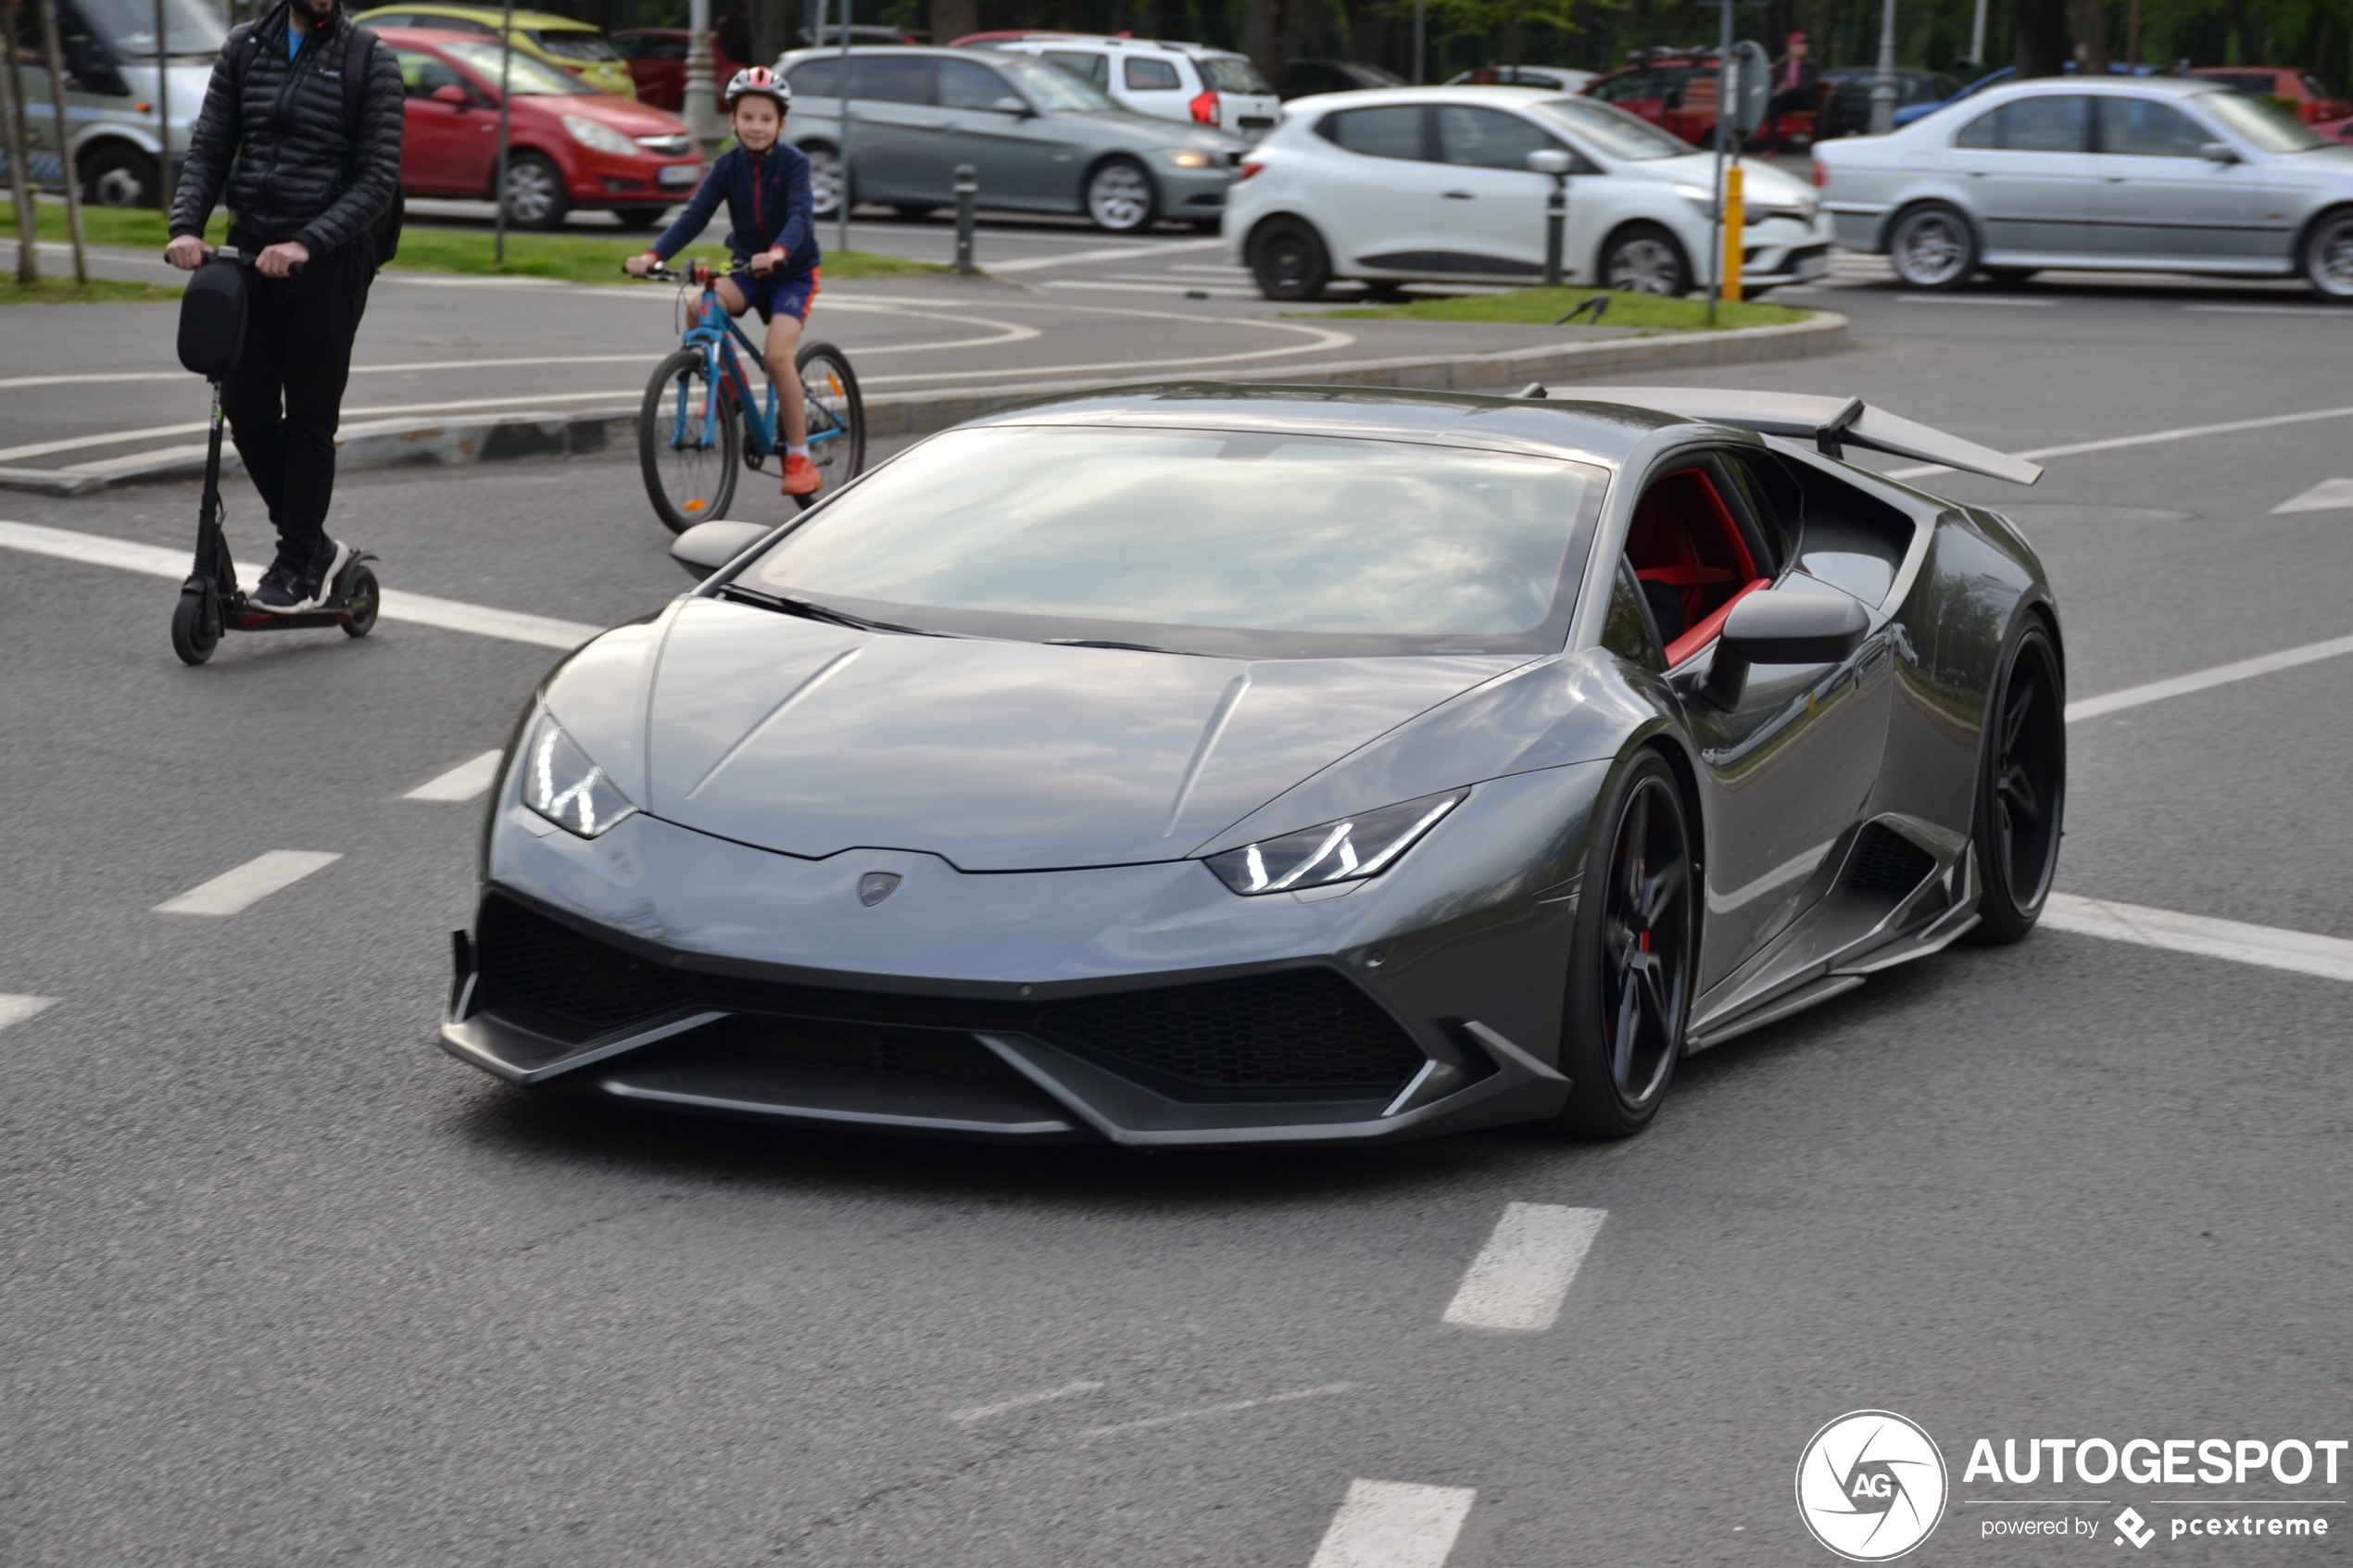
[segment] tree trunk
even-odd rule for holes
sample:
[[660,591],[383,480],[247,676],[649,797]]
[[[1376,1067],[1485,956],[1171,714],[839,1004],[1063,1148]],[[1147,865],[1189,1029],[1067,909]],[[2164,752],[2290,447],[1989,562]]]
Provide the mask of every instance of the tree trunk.
[[932,0],[930,14],[931,43],[942,45],[952,43],[955,39],[980,31],[977,0]]
[[1241,52],[1248,56],[1269,82],[1279,83],[1283,79],[1285,60],[1283,51],[1285,6],[1282,0],[1244,0],[1241,33]]
[[2020,79],[2060,75],[2067,50],[2066,15],[2062,0],[2013,0],[2013,15],[2016,31],[2015,67]]
[[2080,71],[2091,74],[2106,74],[2108,61],[2105,27],[2105,6],[2102,0],[2068,0],[2067,9],[2070,31],[2073,39],[2073,56]]
[[751,58],[742,63],[773,66],[780,55],[793,46],[802,7],[794,0],[745,0]]

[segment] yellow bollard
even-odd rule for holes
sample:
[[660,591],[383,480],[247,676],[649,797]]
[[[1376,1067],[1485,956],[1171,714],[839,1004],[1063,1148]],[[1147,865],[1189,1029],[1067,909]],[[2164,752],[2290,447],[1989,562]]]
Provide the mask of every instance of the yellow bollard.
[[1720,297],[1729,303],[1742,300],[1743,236],[1744,228],[1743,171],[1735,161],[1727,169],[1723,220],[1724,249]]

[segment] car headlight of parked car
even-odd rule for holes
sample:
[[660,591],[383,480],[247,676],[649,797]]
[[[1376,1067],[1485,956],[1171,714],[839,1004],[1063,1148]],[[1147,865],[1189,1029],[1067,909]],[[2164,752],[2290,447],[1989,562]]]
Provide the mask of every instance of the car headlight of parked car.
[[1206,864],[1236,893],[1252,896],[1366,879],[1385,870],[1470,793],[1466,788],[1429,796],[1257,842],[1206,858]]
[[544,710],[535,720],[523,747],[522,800],[532,810],[583,838],[595,838],[636,811],[636,808]]
[[1211,167],[1215,161],[1214,156],[1206,152],[1191,148],[1166,149],[1165,155],[1169,161],[1178,168],[1195,169]]
[[599,121],[577,115],[564,114],[560,119],[566,132],[573,140],[593,150],[615,156],[637,157],[642,150],[632,138]]

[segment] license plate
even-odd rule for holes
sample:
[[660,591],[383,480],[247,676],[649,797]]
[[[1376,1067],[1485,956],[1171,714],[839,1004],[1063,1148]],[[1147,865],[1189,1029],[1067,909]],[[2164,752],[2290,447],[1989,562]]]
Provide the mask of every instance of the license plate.
[[695,164],[678,164],[662,167],[657,173],[657,184],[662,187],[673,187],[687,186],[696,183],[699,174],[699,166]]
[[1829,275],[1831,265],[1827,257],[1815,255],[1800,258],[1796,268],[1797,276],[1802,280],[1810,281]]

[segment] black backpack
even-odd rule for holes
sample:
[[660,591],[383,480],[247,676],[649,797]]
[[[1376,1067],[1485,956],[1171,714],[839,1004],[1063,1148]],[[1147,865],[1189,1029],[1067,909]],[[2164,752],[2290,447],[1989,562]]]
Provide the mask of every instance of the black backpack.
[[[379,41],[373,31],[354,25],[348,34],[340,79],[346,141],[356,149],[359,132],[362,96],[371,53]],[[373,268],[379,270],[396,257],[405,217],[405,194],[396,182],[391,203],[371,234]],[[254,22],[246,33],[233,71],[233,102],[242,109],[245,76],[262,47],[261,38],[268,18]],[[345,172],[346,186],[356,175],[356,165],[347,157]]]

